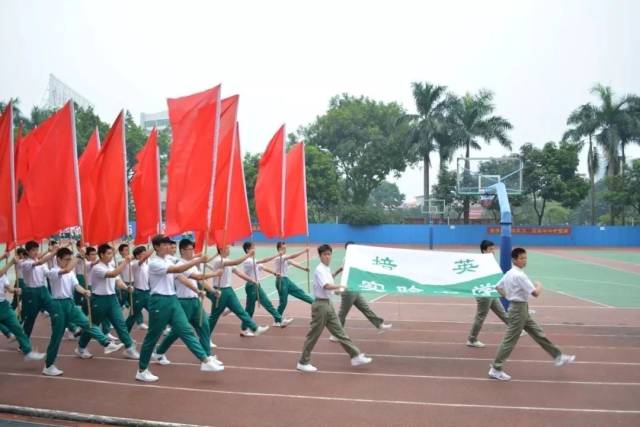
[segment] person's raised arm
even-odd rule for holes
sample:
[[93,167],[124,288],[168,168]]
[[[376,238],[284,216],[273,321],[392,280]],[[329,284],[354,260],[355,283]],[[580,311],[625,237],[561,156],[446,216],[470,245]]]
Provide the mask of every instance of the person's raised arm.
[[4,267],[0,268],[0,276],[1,276],[7,273],[10,268],[16,263],[16,259],[14,258],[13,258],[8,261],[7,262]]
[[305,267],[293,261],[289,261],[290,265],[291,265],[301,270],[309,272],[309,268],[307,267]]
[[224,267],[234,266],[238,265],[242,263],[249,258],[254,256],[255,250],[251,249],[243,256],[234,260],[230,260],[224,261],[223,262]]
[[296,253],[289,255],[283,257],[283,260],[289,260],[294,259],[308,252],[308,248],[306,248]]
[[36,266],[42,265],[48,262],[55,255],[55,251],[52,247],[45,255],[41,257],[36,261],[35,261],[33,265]]
[[123,261],[113,270],[107,271],[105,274],[105,278],[114,278],[120,275],[131,259],[131,255],[127,255],[129,256],[124,257]]
[[197,257],[183,264],[173,265],[167,268],[167,273],[182,273],[186,271],[192,267],[202,263],[206,262],[208,258],[205,254],[204,256]]

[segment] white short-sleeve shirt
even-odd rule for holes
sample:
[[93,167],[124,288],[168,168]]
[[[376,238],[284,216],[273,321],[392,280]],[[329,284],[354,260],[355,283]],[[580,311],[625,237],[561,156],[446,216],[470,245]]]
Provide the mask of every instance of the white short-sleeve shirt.
[[329,299],[333,295],[333,291],[331,290],[324,289],[324,285],[329,284],[334,285],[334,279],[330,267],[320,263],[316,268],[314,274],[314,294],[315,298],[324,299]]
[[133,261],[131,261],[131,265],[125,265],[125,266],[123,270],[119,275],[122,281],[128,284],[134,281],[135,280],[131,277],[133,274],[132,268],[133,266]]
[[255,282],[257,282],[257,273],[260,273],[262,270],[262,265],[254,262],[254,258],[247,258],[242,264],[243,272]]
[[513,266],[501,279],[496,286],[496,288],[503,290],[505,293],[507,301],[526,302],[531,294],[535,289],[534,285],[522,269],[515,266]]
[[2,302],[6,301],[6,295],[5,293],[8,288],[10,288],[10,282],[8,277],[5,273],[4,275],[0,276],[0,302]]
[[45,285],[46,283],[45,277],[48,270],[46,264],[39,265],[35,265],[36,260],[29,258],[18,261],[18,265],[22,272],[23,278],[27,287],[34,288],[40,287]]
[[[218,277],[213,278],[213,287],[227,288],[232,286],[232,268],[228,266],[224,267],[222,275]],[[220,256],[216,256],[213,260],[211,264],[213,271],[223,268],[224,260]]]
[[277,257],[274,261],[275,268],[275,272],[281,276],[287,276],[288,272],[289,260],[288,260],[283,257]]
[[149,278],[150,294],[152,295],[156,294],[161,295],[175,295],[176,293],[174,282],[174,274],[167,271],[174,264],[170,262],[167,256],[161,257],[155,255],[150,258],[149,263]]
[[149,266],[147,262],[141,263],[137,260],[133,260],[131,263],[132,272],[134,281],[134,287],[139,290],[148,291],[149,289]]
[[[178,278],[179,276],[183,276],[188,281],[197,288],[197,281],[191,278],[191,275],[198,274],[199,272],[197,266],[193,266],[184,272],[179,274],[176,274],[174,279],[177,297],[180,298],[197,298],[198,294],[180,282]],[[178,265],[184,264],[189,262],[183,259],[179,259]]]
[[79,255],[77,255],[77,263],[75,269],[76,276],[77,275],[83,275],[85,274],[85,270],[84,266],[86,262],[86,260]]
[[110,278],[106,277],[107,273],[114,270],[112,266],[99,262],[93,266],[89,275],[93,294],[100,295],[115,295],[115,288],[116,278]]
[[75,273],[72,271],[61,275],[60,273],[62,269],[56,265],[47,272],[47,276],[50,282],[52,297],[55,299],[62,299],[73,298],[75,285],[79,283]]

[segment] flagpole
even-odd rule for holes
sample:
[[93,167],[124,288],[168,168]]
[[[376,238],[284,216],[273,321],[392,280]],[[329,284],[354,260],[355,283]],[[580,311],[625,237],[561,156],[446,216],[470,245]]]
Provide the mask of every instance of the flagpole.
[[[160,167],[161,167],[160,163],[159,146],[156,139],[156,153],[155,151],[156,159],[157,185],[158,207],[158,217],[157,232],[159,235],[162,231],[162,218],[161,195],[161,187],[160,178],[161,174]],[[156,131],[156,136],[157,138],[157,130],[154,126],[154,130]]]
[[9,160],[10,168],[10,185],[12,214],[12,229],[14,248],[17,247],[17,221],[16,208],[15,163],[15,155],[13,113],[13,105],[10,101],[8,112],[9,116],[10,136],[9,140],[10,150]]
[[304,204],[304,211],[306,230],[307,256],[307,288],[309,293],[311,293],[310,282],[310,272],[309,249],[309,230],[308,219],[307,196],[306,169],[306,156],[305,145],[304,141],[301,141],[302,147],[302,172],[303,182]]
[[125,205],[124,209],[125,213],[125,240],[129,235],[129,215],[128,210],[129,208],[127,171],[127,164],[126,141],[126,113],[124,108],[121,112],[123,117],[122,120],[122,128],[123,162],[123,166],[124,172],[123,176],[124,180],[123,182],[124,188]]

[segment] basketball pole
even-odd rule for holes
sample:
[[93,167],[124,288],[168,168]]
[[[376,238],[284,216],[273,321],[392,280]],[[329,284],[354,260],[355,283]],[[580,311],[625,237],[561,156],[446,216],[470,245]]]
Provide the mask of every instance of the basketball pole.
[[[512,216],[508,196],[504,182],[499,182],[492,185],[485,190],[490,193],[494,193],[497,195],[500,209],[500,223],[501,231],[500,254],[500,264],[501,270],[505,273],[511,269],[512,229]],[[505,309],[508,310],[509,304],[508,300],[501,297],[500,300]]]

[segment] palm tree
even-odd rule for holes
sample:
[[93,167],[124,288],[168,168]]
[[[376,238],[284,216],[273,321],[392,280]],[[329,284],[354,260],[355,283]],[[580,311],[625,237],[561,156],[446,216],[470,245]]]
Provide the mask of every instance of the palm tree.
[[573,112],[572,112],[566,123],[574,127],[566,132],[563,139],[569,139],[577,142],[581,141],[583,137],[588,137],[589,145],[587,159],[588,167],[588,171],[591,187],[591,224],[595,225],[595,175],[599,169],[599,155],[596,147],[593,146],[593,136],[597,130],[598,124],[596,120],[596,108],[592,105],[588,103],[581,106]]
[[418,115],[407,115],[407,118],[413,123],[412,130],[410,137],[410,149],[414,158],[418,158],[423,161],[424,165],[423,172],[423,186],[424,204],[428,203],[430,189],[429,170],[431,165],[430,158],[430,154],[438,149],[436,138],[442,123],[443,114],[446,107],[446,86],[432,84],[427,82],[423,83],[415,82],[411,85]]
[[[493,101],[493,92],[486,90],[480,90],[475,96],[468,93],[452,105],[452,115],[455,120],[456,147],[464,149],[466,158],[469,158],[471,149],[478,150],[482,148],[479,142],[483,141],[488,144],[495,140],[502,146],[511,150],[512,142],[507,133],[512,127],[511,123],[503,117],[492,114],[495,108]],[[464,223],[469,224],[469,197],[464,198]]]

